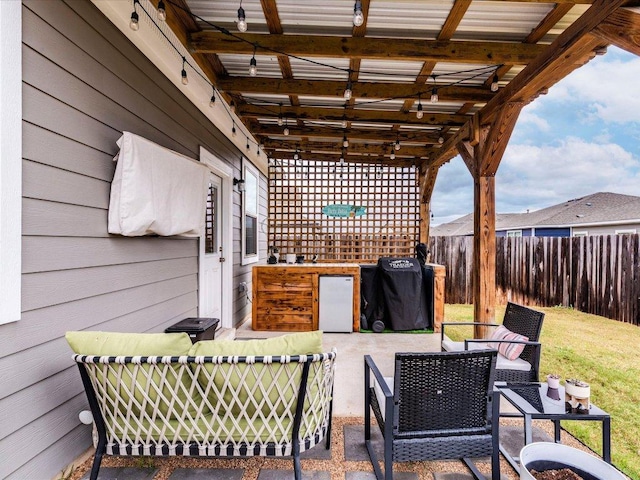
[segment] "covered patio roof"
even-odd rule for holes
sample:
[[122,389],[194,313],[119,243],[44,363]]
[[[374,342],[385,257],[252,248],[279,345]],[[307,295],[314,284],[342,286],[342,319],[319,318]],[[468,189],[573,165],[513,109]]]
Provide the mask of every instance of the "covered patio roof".
[[[636,54],[640,53],[640,2],[636,0],[402,0],[329,0],[321,3],[289,0],[151,0],[166,9],[166,21],[210,81],[216,95],[225,100],[270,159],[294,159],[294,155],[333,162],[342,158],[349,163],[378,163],[419,168],[421,204],[420,240],[426,242],[429,235],[429,206],[439,167],[460,153],[474,180],[474,277],[476,320],[487,321],[494,319],[495,289],[495,190],[494,177],[522,107],[613,44]],[[238,23],[239,8],[247,24],[246,32]]]

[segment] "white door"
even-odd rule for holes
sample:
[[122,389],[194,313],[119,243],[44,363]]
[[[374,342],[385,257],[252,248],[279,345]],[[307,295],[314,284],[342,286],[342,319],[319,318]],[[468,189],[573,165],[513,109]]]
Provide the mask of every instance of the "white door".
[[226,260],[223,256],[222,216],[224,211],[222,207],[222,190],[223,184],[220,177],[211,172],[207,189],[207,199],[205,217],[205,232],[200,241],[200,275],[199,316],[222,319],[222,271],[221,264]]

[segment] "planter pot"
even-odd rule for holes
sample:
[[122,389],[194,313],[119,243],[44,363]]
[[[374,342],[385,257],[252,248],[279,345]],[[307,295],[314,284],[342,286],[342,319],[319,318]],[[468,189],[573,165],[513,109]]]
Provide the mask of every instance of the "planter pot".
[[565,445],[548,442],[536,442],[525,446],[520,453],[520,480],[532,480],[536,479],[528,472],[532,469],[539,471],[554,469],[570,468],[586,480],[627,480],[625,476],[615,468],[598,457]]
[[557,389],[559,388],[560,380],[559,378],[555,378],[553,377],[547,376],[547,379],[548,387],[553,389]]

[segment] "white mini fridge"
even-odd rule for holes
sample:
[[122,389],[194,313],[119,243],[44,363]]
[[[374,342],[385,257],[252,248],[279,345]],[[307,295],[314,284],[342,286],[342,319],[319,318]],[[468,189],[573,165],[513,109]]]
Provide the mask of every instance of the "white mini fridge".
[[321,275],[319,278],[319,329],[325,332],[347,332],[349,333],[353,331],[353,302],[354,278],[351,276],[339,276]]

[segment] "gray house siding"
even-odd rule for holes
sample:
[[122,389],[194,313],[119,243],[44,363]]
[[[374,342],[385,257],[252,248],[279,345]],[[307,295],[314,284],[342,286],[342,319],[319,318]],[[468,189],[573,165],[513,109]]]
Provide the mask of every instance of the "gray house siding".
[[[107,234],[107,211],[117,140],[125,129],[197,160],[201,145],[230,164],[236,177],[240,175],[241,153],[88,1],[23,1],[23,201],[22,320],[0,326],[0,413],[0,479],[50,479],[90,446],[90,428],[79,424],[77,413],[87,405],[83,389],[63,333],[81,329],[158,332],[184,317],[198,314],[198,240],[154,237],[124,238]],[[240,194],[234,193],[234,282],[245,281],[250,285],[250,266],[239,267],[240,220]],[[239,294],[233,305],[235,323],[239,322],[251,309]],[[261,215],[266,216],[266,178],[261,179]],[[266,255],[265,239],[260,245],[261,255]]]

